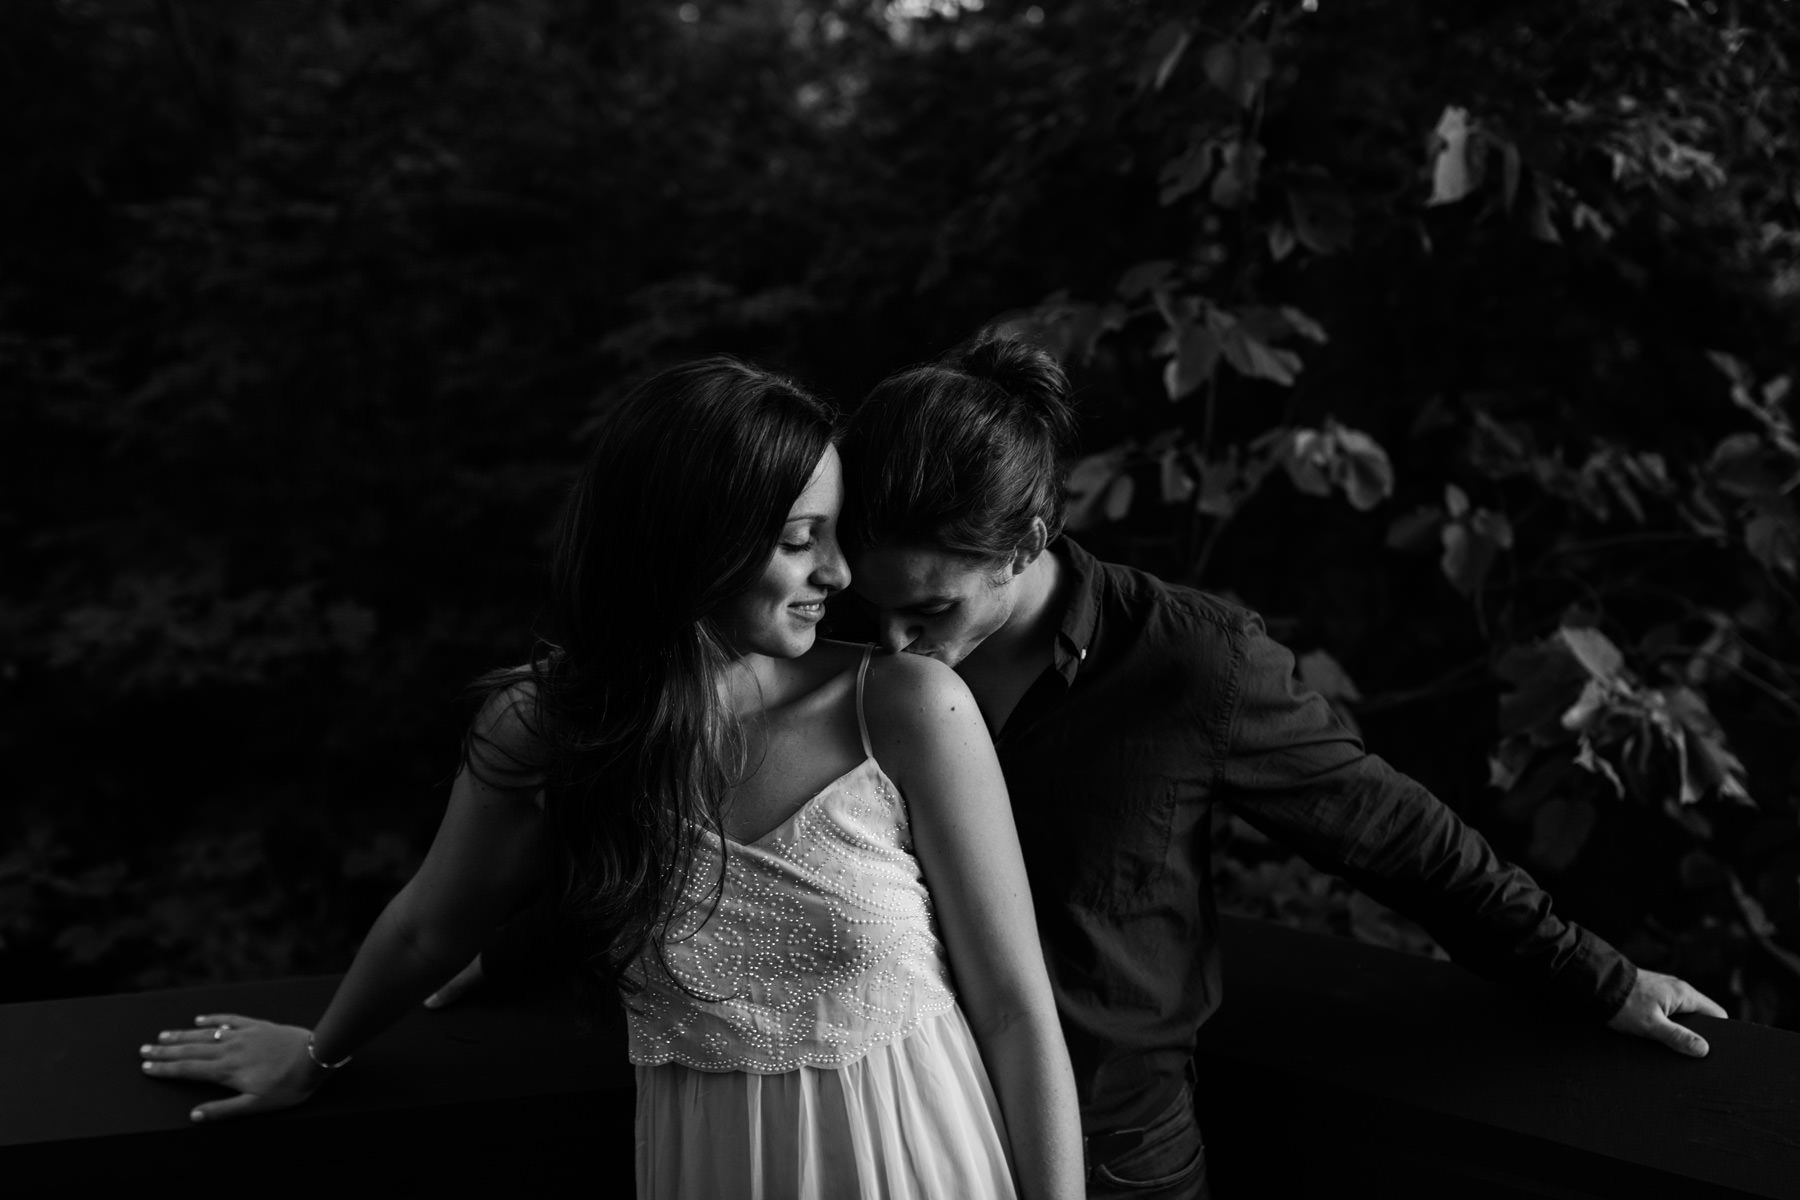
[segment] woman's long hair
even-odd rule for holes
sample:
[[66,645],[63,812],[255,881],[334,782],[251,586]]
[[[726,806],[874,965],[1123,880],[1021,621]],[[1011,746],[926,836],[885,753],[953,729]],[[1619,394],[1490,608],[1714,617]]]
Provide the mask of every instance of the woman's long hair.
[[764,571],[790,510],[834,438],[833,412],[791,380],[732,359],[717,356],[674,368],[643,381],[608,412],[554,529],[548,626],[528,664],[484,675],[472,688],[484,704],[464,743],[465,766],[495,786],[542,785],[550,840],[560,861],[565,903],[587,945],[589,966],[599,981],[634,990],[626,969],[647,950],[661,957],[663,930],[682,905],[702,829],[721,833],[720,804],[744,767],[743,738],[717,686],[732,654],[713,615]]

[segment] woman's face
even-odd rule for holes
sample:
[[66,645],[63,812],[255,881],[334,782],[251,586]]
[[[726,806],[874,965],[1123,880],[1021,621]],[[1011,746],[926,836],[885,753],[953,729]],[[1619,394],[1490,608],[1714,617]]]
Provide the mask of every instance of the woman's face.
[[855,592],[875,614],[881,644],[890,651],[903,651],[933,658],[955,668],[1012,617],[1019,589],[1009,563],[985,563],[933,547],[910,547],[885,545],[858,554]]
[[722,607],[717,620],[738,653],[787,658],[799,657],[811,649],[816,637],[816,626],[824,615],[826,598],[848,585],[850,574],[837,540],[837,522],[843,499],[842,471],[837,449],[827,447],[804,490],[790,509],[778,543],[760,578]]

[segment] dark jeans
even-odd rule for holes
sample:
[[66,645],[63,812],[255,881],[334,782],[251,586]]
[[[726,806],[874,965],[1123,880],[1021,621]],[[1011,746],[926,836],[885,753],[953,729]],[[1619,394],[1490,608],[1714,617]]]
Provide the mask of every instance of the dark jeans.
[[[1087,1200],[1208,1200],[1204,1147],[1189,1086],[1184,1084],[1172,1103],[1143,1129],[1143,1141],[1102,1161],[1088,1161]],[[1105,1140],[1090,1137],[1089,1147]]]

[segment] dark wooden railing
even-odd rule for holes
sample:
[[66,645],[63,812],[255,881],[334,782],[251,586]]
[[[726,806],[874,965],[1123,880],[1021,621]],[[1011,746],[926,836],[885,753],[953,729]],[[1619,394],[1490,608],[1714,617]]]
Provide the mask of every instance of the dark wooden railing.
[[[1218,1200],[1351,1195],[1477,1199],[1508,1197],[1800,1197],[1800,1035],[1740,1023],[1692,1018],[1713,1049],[1702,1061],[1541,1012],[1447,964],[1255,922],[1228,919],[1224,930],[1227,1000],[1199,1043],[1200,1103]],[[134,1050],[158,1029],[182,1026],[200,1012],[238,1012],[307,1024],[318,1015],[336,980],[326,977],[0,1006],[0,1196],[80,1196],[174,1189],[177,1194],[292,1195],[631,1195],[633,1085],[616,1016],[584,1030],[565,995],[475,997],[442,1012],[419,1012],[373,1043],[309,1105],[270,1117],[193,1127],[185,1114],[209,1089],[144,1079]]]

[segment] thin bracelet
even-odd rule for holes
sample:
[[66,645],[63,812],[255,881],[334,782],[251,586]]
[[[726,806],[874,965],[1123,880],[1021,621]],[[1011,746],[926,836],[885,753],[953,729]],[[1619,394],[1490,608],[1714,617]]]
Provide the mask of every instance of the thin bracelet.
[[318,1055],[315,1049],[313,1035],[309,1033],[306,1049],[308,1056],[314,1064],[326,1071],[334,1071],[350,1063],[354,1056],[348,1053],[336,1062],[325,1062]]

